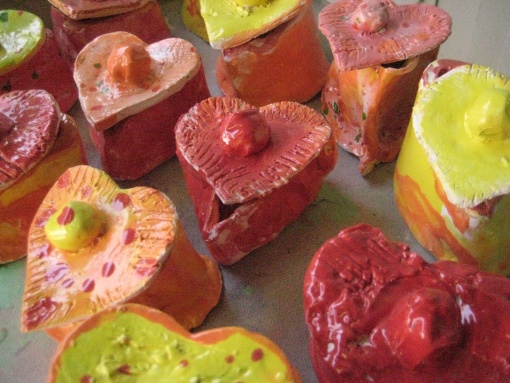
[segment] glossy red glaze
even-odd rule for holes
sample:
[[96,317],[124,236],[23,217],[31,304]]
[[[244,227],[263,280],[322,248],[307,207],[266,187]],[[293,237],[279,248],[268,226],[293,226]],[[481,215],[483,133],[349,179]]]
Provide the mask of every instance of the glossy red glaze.
[[271,133],[269,125],[265,119],[257,109],[247,109],[235,112],[226,117],[221,125],[222,133],[222,139],[225,144],[226,152],[234,156],[246,156],[257,153],[263,149],[268,143],[271,137]]
[[185,113],[196,103],[211,96],[207,87],[203,66],[194,78],[189,81],[179,92],[133,116],[129,116],[105,131],[98,131],[89,125],[89,131],[92,141],[99,153],[103,168],[112,178],[120,180],[129,180],[136,179],[146,174],[165,161],[175,155],[176,147],[174,128],[180,116]]
[[113,16],[90,19],[78,20],[74,20],[66,16],[55,7],[51,6],[51,18],[56,38],[61,49],[64,57],[67,61],[69,66],[73,68],[75,59],[84,46],[97,37],[110,32],[125,31],[133,34],[137,36],[146,43],[150,44],[170,37],[171,33],[167,25],[157,2],[149,2],[146,6],[129,12]]
[[360,225],[342,231],[322,246],[312,260],[305,276],[304,290],[306,319],[311,335],[310,351],[314,368],[321,383],[397,382],[416,383],[449,382],[505,382],[510,380],[510,301],[510,281],[504,277],[480,271],[473,266],[446,261],[429,264],[405,245],[390,241],[376,228],[366,225]]

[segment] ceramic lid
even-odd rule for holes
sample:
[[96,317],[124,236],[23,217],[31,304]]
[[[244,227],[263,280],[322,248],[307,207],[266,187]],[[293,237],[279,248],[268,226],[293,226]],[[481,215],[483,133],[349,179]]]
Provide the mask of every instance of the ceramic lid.
[[176,139],[178,148],[187,162],[200,173],[215,190],[218,196],[224,204],[242,203],[269,194],[273,189],[285,184],[316,157],[331,135],[331,129],[320,113],[304,105],[293,102],[282,102],[270,104],[259,108],[252,106],[237,98],[223,97],[212,97],[196,105],[186,114],[182,116],[176,127]]
[[126,32],[114,32],[99,36],[84,47],[75,60],[74,79],[78,86],[80,102],[87,121],[98,131],[103,131],[125,118],[138,113],[174,94],[182,89],[198,72],[201,66],[200,57],[191,43],[179,38],[168,38],[152,44],[147,44],[134,35]]
[[462,65],[451,70],[420,91],[413,110],[412,122],[416,136],[426,153],[430,164],[450,201],[461,208],[471,208],[487,200],[510,193],[510,79],[486,67],[475,65]]
[[280,348],[268,338],[241,327],[222,327],[189,333],[171,317],[160,311],[139,304],[123,304],[98,313],[80,325],[57,349],[50,371],[48,382],[59,382],[64,376],[68,381],[83,382],[108,382],[119,381],[119,375],[124,382],[172,381],[177,382],[196,382],[293,383],[301,383],[301,379]]
[[142,7],[152,0],[69,0],[49,0],[50,3],[68,17],[77,20],[105,17],[124,13],[135,10]]
[[451,18],[446,12],[439,8],[431,5],[421,4],[396,5],[390,0],[340,0],[323,8],[318,17],[318,26],[329,42],[336,63],[341,70],[348,70],[357,69],[400,61],[420,55],[437,47],[449,37],[451,30]]
[[100,310],[125,301],[135,296],[148,285],[164,263],[173,245],[178,219],[173,203],[162,193],[149,187],[137,187],[130,189],[120,189],[106,173],[86,165],[80,165],[66,170],[59,178],[46,196],[36,214],[29,231],[26,279],[22,310],[22,331],[54,327],[82,320]]
[[42,20],[34,14],[25,11],[17,10],[0,10],[0,75],[3,75],[18,67],[32,57],[44,43],[46,38],[45,28]]
[[293,18],[307,6],[310,4],[310,0],[200,0],[200,11],[205,23],[206,30],[210,45],[214,48],[221,49],[229,48],[243,44],[258,36],[270,31],[279,25]]
[[38,164],[47,154],[51,149],[58,135],[61,115],[58,105],[52,96],[44,90],[22,90],[5,93],[0,95],[0,191],[8,187]]

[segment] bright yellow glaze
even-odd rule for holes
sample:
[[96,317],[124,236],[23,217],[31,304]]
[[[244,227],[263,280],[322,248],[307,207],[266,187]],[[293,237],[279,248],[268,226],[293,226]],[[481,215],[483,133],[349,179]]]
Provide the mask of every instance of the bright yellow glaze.
[[102,224],[100,216],[96,209],[88,203],[81,201],[70,201],[53,214],[45,225],[45,232],[52,245],[59,249],[69,251],[78,251],[92,242],[100,233]]
[[267,25],[277,25],[285,21],[285,16],[289,14],[289,10],[301,7],[301,3],[308,3],[301,0],[274,0],[270,1],[262,0],[201,0],[200,5],[201,14],[204,20],[209,41],[214,48],[219,48],[225,42],[230,40],[237,35],[241,35],[250,31],[261,31],[260,33],[268,32],[263,28]]
[[466,111],[464,119],[465,128],[470,138],[475,141],[487,142],[497,140],[501,141],[510,138],[510,90],[494,88],[489,88],[483,90],[470,107]]
[[[85,376],[93,382],[123,382],[150,383],[162,381],[206,383],[235,382],[252,383],[293,382],[292,375],[288,368],[277,355],[269,349],[250,338],[245,331],[233,332],[230,336],[210,344],[200,343],[166,328],[160,324],[152,322],[136,314],[127,312],[118,312],[113,320],[103,322],[90,330],[79,335],[68,349],[64,351],[61,357],[61,365],[56,382],[81,382]],[[262,357],[254,360],[254,355]]]
[[473,207],[488,199],[510,193],[510,143],[508,122],[510,118],[508,114],[508,95],[510,91],[510,79],[487,68],[475,65],[457,67],[429,85],[421,97],[417,98],[413,114],[413,123],[417,137],[426,152],[428,159],[451,202],[461,207]]

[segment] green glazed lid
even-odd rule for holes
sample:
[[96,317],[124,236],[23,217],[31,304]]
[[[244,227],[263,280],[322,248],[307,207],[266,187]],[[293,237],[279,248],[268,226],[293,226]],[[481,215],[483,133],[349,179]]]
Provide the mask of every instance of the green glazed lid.
[[0,76],[16,68],[35,54],[45,40],[45,30],[43,21],[35,15],[28,12],[15,10],[0,10]]
[[471,208],[490,199],[510,193],[510,79],[486,67],[475,65],[464,65],[452,70],[432,83],[418,96],[413,112],[413,124],[417,138],[427,154],[428,159],[449,200],[461,208]]

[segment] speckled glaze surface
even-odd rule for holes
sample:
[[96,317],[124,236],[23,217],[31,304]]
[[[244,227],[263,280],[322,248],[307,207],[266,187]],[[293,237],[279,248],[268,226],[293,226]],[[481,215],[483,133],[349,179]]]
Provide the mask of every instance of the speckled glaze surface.
[[[100,378],[105,381],[116,381],[116,376],[121,375],[124,382],[136,382],[164,378],[189,381],[199,380],[206,381],[214,381],[219,376],[226,380],[235,379],[241,374],[244,382],[302,383],[297,370],[289,362],[282,350],[268,338],[243,328],[231,326],[189,333],[172,318],[158,311],[145,306],[129,304],[119,306],[96,315],[85,322],[64,342],[59,346],[52,364],[48,382],[62,382],[71,377],[79,381],[93,381]],[[148,341],[151,345],[150,350],[143,346]],[[84,361],[83,355],[91,356]]]
[[[26,282],[22,315],[22,329],[26,331],[72,325],[105,308],[130,300],[171,312],[187,328],[196,327],[217,303],[221,289],[221,277],[217,265],[196,253],[186,239],[173,204],[165,194],[148,187],[138,187],[124,190],[119,188],[106,173],[89,166],[77,166],[69,169],[62,174],[46,196],[35,216],[29,232]],[[99,227],[89,227],[92,222],[101,222]],[[96,220],[87,219],[87,215],[98,215]],[[182,300],[182,295],[188,296],[187,300]],[[165,293],[154,294],[154,290]]]

